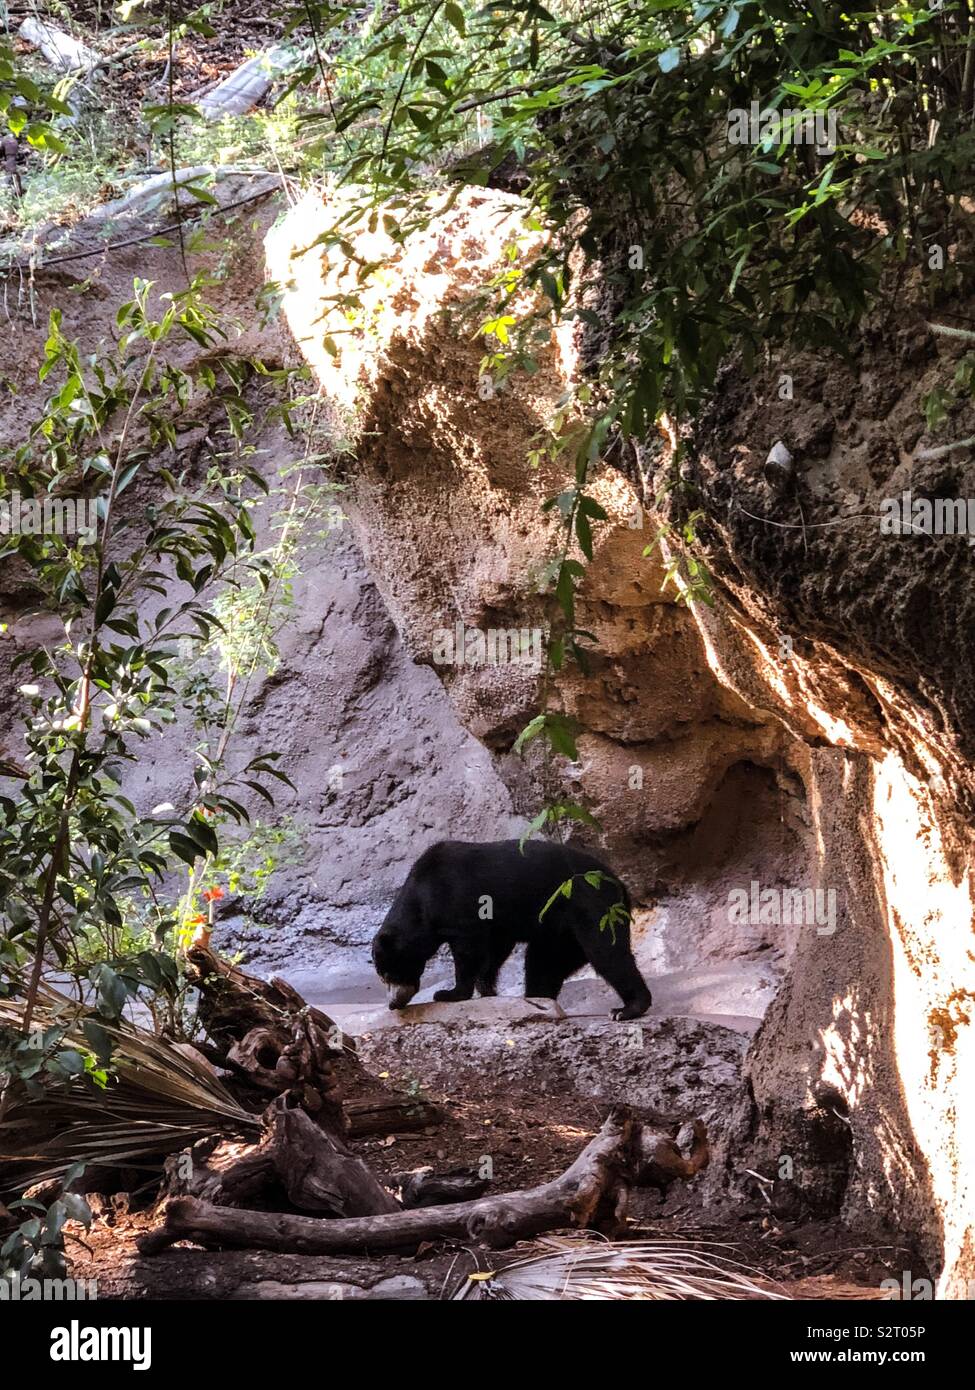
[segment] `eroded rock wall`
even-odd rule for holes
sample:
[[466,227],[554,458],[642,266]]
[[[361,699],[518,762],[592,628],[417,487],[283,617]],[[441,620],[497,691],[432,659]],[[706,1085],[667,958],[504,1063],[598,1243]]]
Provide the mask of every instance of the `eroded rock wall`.
[[[373,979],[366,946],[418,853],[462,824],[475,839],[501,838],[522,824],[486,749],[461,725],[433,672],[411,661],[366,568],[348,522],[337,519],[324,539],[311,538],[298,563],[292,603],[277,634],[281,662],[271,676],[258,671],[250,686],[247,708],[228,750],[231,767],[240,768],[259,753],[275,751],[296,788],[277,787],[275,810],[254,797],[250,810],[261,823],[286,821],[289,833],[263,899],[243,901],[231,895],[221,904],[216,939],[223,950],[241,949],[255,970],[298,968],[321,991],[327,981],[335,998]],[[0,442],[17,443],[53,384],[37,382],[52,306],[63,308],[62,330],[88,353],[112,340],[118,306],[130,298],[135,276],[154,281],[157,295],[184,283],[178,251],[141,244],[63,266],[36,270],[29,295],[8,294],[6,325],[0,325],[0,373],[17,394],[5,392],[0,414]],[[222,219],[218,251],[189,257],[190,269],[214,276],[206,298],[242,330],[225,345],[229,353],[257,355],[272,364],[301,363],[285,327],[260,324],[254,308],[265,278],[263,236],[279,209],[273,204]],[[14,655],[64,637],[58,617],[37,612],[27,569],[7,560],[0,576],[0,705],[0,752],[21,761],[24,700],[16,690],[25,675],[10,670]],[[145,744],[125,790],[144,816],[161,803],[193,805],[193,747],[201,737],[189,698],[177,723]],[[300,462],[307,445],[272,420],[247,439],[271,486]],[[175,472],[198,469],[225,447],[196,417],[178,429],[176,446],[166,464]],[[270,513],[281,509],[281,497],[254,514],[261,546],[275,541]],[[131,521],[148,499],[133,488],[124,497]],[[184,351],[186,368],[202,355],[195,346]],[[148,597],[145,613],[174,600]],[[80,226],[75,243],[83,247],[93,238]],[[329,510],[341,515],[342,495],[337,493]],[[240,195],[239,182],[221,197]],[[174,580],[173,594],[190,593]]]
[[[813,749],[805,776],[818,879],[838,894],[840,924],[833,935],[803,934],[789,978],[764,1022],[746,1068],[750,1091],[725,1162],[738,1171],[746,1154],[773,1171],[782,1156],[793,1159],[811,1199],[866,1228],[899,1232],[938,1273],[941,1296],[970,1297],[975,1270],[975,1137],[968,1098],[975,1080],[972,795],[973,706],[964,647],[975,599],[968,536],[884,531],[885,498],[969,496],[974,490],[966,454],[938,448],[943,440],[971,434],[971,407],[961,404],[940,434],[927,434],[922,402],[954,369],[960,348],[933,335],[922,318],[905,306],[907,325],[893,335],[869,329],[849,364],[800,357],[790,365],[793,399],[780,399],[778,369],[748,385],[731,372],[690,441],[690,486],[709,517],[703,535],[726,597],[719,613],[695,610],[716,673],[752,705],[774,713]],[[764,466],[770,448],[780,440],[792,455],[788,474]]]
[[[282,289],[287,322],[330,397],[355,410],[358,442],[344,506],[406,650],[440,678],[461,723],[489,748],[517,810],[534,815],[543,789],[567,791],[587,803],[604,827],[603,847],[647,911],[639,917],[638,956],[647,970],[687,968],[702,961],[766,954],[774,975],[794,943],[794,932],[756,923],[737,933],[727,921],[729,887],[795,881],[802,873],[808,824],[798,763],[805,754],[779,721],[755,710],[714,678],[702,638],[689,612],[662,589],[663,563],[659,553],[643,554],[654,534],[630,482],[612,467],[602,470],[589,489],[611,518],[597,529],[595,556],[579,595],[579,625],[597,638],[590,675],[570,666],[558,680],[558,700],[581,727],[578,763],[546,766],[510,753],[517,733],[537,710],[544,676],[538,661],[489,664],[441,660],[437,645],[445,632],[546,631],[552,608],[540,578],[559,546],[558,511],[543,513],[542,503],[568,483],[568,464],[525,465],[575,369],[572,342],[556,332],[533,349],[537,368],[493,394],[483,391],[479,369],[484,349],[470,305],[503,261],[505,247],[526,239],[520,200],[497,192],[467,191],[404,249],[364,220],[353,232],[358,254],[384,269],[360,286],[345,256],[321,240],[337,210],[308,195],[268,237],[269,273]],[[353,316],[340,299],[354,289],[362,302]]]
[[[935,344],[877,333],[873,360],[825,385],[822,362],[790,364],[802,405],[783,404],[774,387],[728,377],[691,445],[693,497],[710,518],[703,535],[719,578],[722,603],[690,613],[661,593],[659,560],[642,555],[649,534],[632,529],[638,500],[621,472],[601,471],[593,490],[609,514],[581,595],[581,622],[601,640],[591,674],[560,679],[559,697],[582,726],[579,763],[547,770],[515,763],[509,751],[516,730],[537,707],[540,673],[529,668],[437,665],[435,639],[442,629],[544,626],[547,607],[533,579],[553,552],[556,536],[538,506],[566,481],[552,465],[527,471],[524,457],[576,366],[564,339],[539,345],[537,373],[487,400],[477,390],[481,352],[463,306],[501,265],[503,248],[522,233],[515,199],[470,190],[404,252],[378,232],[363,254],[385,261],[381,281],[366,290],[366,314],[350,327],[333,308],[349,268],[316,241],[335,213],[313,198],[293,210],[268,245],[292,330],[328,392],[355,405],[362,431],[350,482],[350,515],[408,653],[437,672],[462,723],[490,748],[517,809],[527,809],[542,786],[567,786],[602,818],[606,848],[651,911],[642,957],[660,962],[770,951],[794,962],[748,1057],[746,1089],[721,1158],[726,1184],[739,1186],[746,1167],[788,1175],[802,1205],[877,1232],[896,1229],[941,1276],[941,1293],[960,1297],[973,1274],[972,1134],[964,1092],[973,1075],[971,845],[965,818],[971,802],[971,679],[960,656],[972,609],[969,548],[937,546],[920,556],[878,541],[878,501],[905,484],[932,489],[962,486],[961,472],[938,461],[915,467],[919,397],[931,386]],[[833,895],[834,918],[792,929],[728,920],[728,889],[755,881]],[[784,475],[763,466],[775,441],[785,441],[796,467]],[[903,413],[896,390],[903,372],[915,379]]]

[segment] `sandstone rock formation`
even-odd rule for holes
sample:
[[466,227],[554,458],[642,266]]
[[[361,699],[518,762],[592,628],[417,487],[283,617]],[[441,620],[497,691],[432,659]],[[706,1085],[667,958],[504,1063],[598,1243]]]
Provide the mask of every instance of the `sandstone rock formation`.
[[[957,365],[958,340],[938,338],[912,310],[893,336],[877,325],[856,346],[852,364],[803,357],[790,364],[794,399],[779,400],[776,371],[747,387],[730,374],[692,440],[693,482],[711,523],[706,533],[728,597],[720,616],[696,611],[718,675],[751,704],[773,712],[814,749],[805,776],[819,879],[835,887],[842,906],[839,929],[829,938],[804,934],[790,976],[763,1026],[748,1066],[749,1090],[732,1153],[800,1156],[824,1202],[852,1218],[912,1233],[940,1278],[938,1296],[970,1297],[975,1277],[975,1206],[970,1173],[975,1136],[968,1095],[975,1069],[971,805],[975,724],[971,679],[959,645],[975,603],[971,551],[966,535],[884,534],[880,522],[885,497],[965,497],[973,493],[971,468],[924,429],[923,398]],[[785,493],[770,486],[760,466],[774,440],[783,440],[796,457],[796,482]],[[962,407],[946,426],[951,439],[971,434],[970,408]]]
[[[580,624],[599,640],[588,677],[571,668],[558,683],[561,705],[581,726],[578,763],[546,769],[510,756],[515,736],[536,710],[543,674],[536,663],[479,664],[438,662],[438,632],[546,629],[552,605],[539,580],[558,545],[557,523],[541,504],[566,483],[564,465],[524,463],[575,370],[572,342],[561,332],[535,348],[536,371],[487,397],[479,388],[484,341],[474,336],[473,300],[497,270],[506,247],[526,240],[520,200],[499,192],[469,191],[403,248],[363,217],[353,231],[357,255],[384,268],[361,286],[344,253],[326,238],[337,211],[310,194],[272,231],[267,241],[270,276],[281,287],[287,322],[330,397],[355,411],[357,447],[344,501],[370,569],[408,652],[439,675],[462,724],[491,749],[517,809],[533,815],[542,783],[580,794],[605,826],[605,847],[641,902],[663,904],[641,930],[640,959],[652,970],[760,949],[782,959],[793,946],[791,935],[774,928],[732,941],[726,921],[729,886],[759,878],[768,885],[798,879],[805,811],[797,769],[804,753],[777,721],[755,711],[715,680],[695,621],[672,593],[663,593],[661,556],[643,557],[654,532],[631,482],[611,467],[601,471],[591,490],[611,519],[597,530],[595,559],[581,595]],[[734,800],[734,822],[711,809]],[[353,313],[344,297],[355,291],[361,301]],[[734,823],[750,826],[751,834],[734,836]]]
[[[696,502],[710,519],[702,534],[722,590],[718,606],[690,611],[661,590],[661,557],[642,554],[656,527],[629,477],[607,465],[593,487],[608,513],[580,599],[580,622],[599,639],[589,676],[568,671],[556,695],[581,726],[578,764],[516,759],[511,744],[540,697],[537,663],[452,664],[435,659],[440,633],[545,629],[551,602],[539,580],[556,544],[555,523],[539,507],[565,480],[552,464],[529,470],[524,458],[578,365],[565,334],[537,346],[538,371],[491,397],[480,389],[482,346],[468,304],[497,269],[503,247],[524,234],[517,199],[474,191],[402,249],[378,229],[355,243],[367,260],[389,260],[365,285],[363,309],[335,300],[355,286],[342,248],[319,242],[334,212],[311,197],[285,215],[268,239],[269,262],[293,336],[358,440],[341,505],[352,521],[307,562],[280,671],[261,684],[241,748],[254,753],[276,742],[299,791],[280,806],[305,827],[305,853],[266,905],[269,926],[244,942],[258,962],[317,972],[344,942],[350,969],[364,967],[364,946],[408,865],[425,844],[451,834],[481,840],[517,832],[545,789],[564,787],[586,802],[604,825],[603,847],[631,885],[640,908],[638,952],[648,973],[756,965],[783,983],[749,1052],[732,1119],[707,1181],[740,1190],[748,1167],[773,1177],[788,1169],[810,1211],[840,1215],[874,1235],[895,1228],[940,1275],[939,1293],[963,1298],[975,1273],[975,1206],[970,1179],[973,971],[970,822],[975,711],[964,646],[972,620],[971,552],[962,538],[880,537],[878,501],[908,486],[932,494],[974,489],[952,452],[924,460],[919,406],[946,354],[920,320],[867,340],[852,368],[794,362],[795,401],[729,375],[689,443]],[[136,273],[171,283],[179,275],[173,252],[145,246],[81,266],[65,304],[65,331],[90,346],[105,334]],[[0,353],[0,370],[23,389],[0,428],[16,435],[43,351],[46,311],[65,272],[40,269]],[[255,324],[250,307],[264,264],[248,215],[231,232],[235,274],[217,293],[249,326],[236,346],[284,361],[294,349],[287,334]],[[729,892],[756,884],[835,893],[835,930],[729,918]],[[158,746],[144,785],[129,789],[141,809],[180,793],[188,721]],[[46,634],[17,578],[6,586],[1,660]],[[730,1114],[741,1034],[721,1029],[710,1084]],[[439,1040],[478,1064],[486,1038],[437,1023]],[[795,484],[765,477],[764,460],[780,440],[795,460]],[[375,1043],[413,1066],[420,1040],[399,1029]],[[647,1049],[626,1076],[649,1097],[661,1080]],[[17,696],[3,681],[6,752],[16,757]],[[675,1068],[690,1032],[665,1019],[661,1036]],[[595,1095],[603,1032],[578,1074]],[[260,441],[275,463],[292,447],[280,431]],[[717,1034],[688,1025],[700,1065]],[[975,433],[959,415],[957,438]]]
[[[916,410],[933,345],[915,353],[878,335],[874,361],[823,388],[822,370],[790,368],[808,394],[796,411],[729,377],[692,443],[695,487],[725,601],[692,614],[661,593],[659,564],[641,554],[649,535],[630,526],[641,500],[621,472],[605,468],[593,489],[609,513],[583,593],[583,622],[601,641],[591,674],[561,681],[559,697],[582,726],[579,764],[553,770],[602,817],[607,847],[644,902],[661,902],[643,949],[658,960],[796,948],[789,973],[748,1057],[746,1090],[723,1156],[725,1181],[735,1188],[747,1166],[792,1177],[812,1210],[838,1213],[876,1233],[895,1227],[941,1275],[940,1293],[963,1297],[975,1272],[971,1179],[972,1121],[963,1095],[975,1068],[970,1020],[974,997],[969,830],[974,730],[971,681],[959,643],[971,620],[970,551],[936,543],[919,557],[899,538],[882,544],[874,521],[881,488],[957,486],[942,464],[915,472],[909,457],[921,428],[891,415],[893,372],[915,371],[909,410]],[[519,810],[553,771],[514,765],[509,752],[516,730],[536,707],[540,675],[528,667],[438,667],[433,652],[437,629],[544,626],[546,605],[535,581],[555,542],[538,506],[564,481],[549,467],[530,472],[522,461],[576,366],[564,339],[539,345],[537,373],[487,400],[476,391],[482,349],[462,311],[523,231],[515,199],[475,190],[402,250],[378,230],[362,254],[385,263],[351,326],[337,300],[350,281],[343,257],[320,240],[335,214],[312,197],[293,210],[269,240],[269,258],[293,332],[328,392],[356,407],[360,433],[348,507],[371,569],[410,655],[437,670],[462,723],[488,746]],[[728,887],[755,878],[765,887],[786,883],[834,894],[838,912],[830,930],[728,929]],[[798,459],[797,497],[766,479],[762,463],[778,440]],[[847,524],[857,511],[869,513],[865,530]]]

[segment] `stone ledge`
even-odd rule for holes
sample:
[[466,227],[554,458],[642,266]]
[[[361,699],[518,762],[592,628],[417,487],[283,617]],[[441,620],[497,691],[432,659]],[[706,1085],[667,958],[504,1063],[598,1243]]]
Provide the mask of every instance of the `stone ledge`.
[[497,1018],[493,1021],[471,1019],[467,1004],[435,1006],[452,1012],[453,1018],[382,1029],[361,1034],[356,1041],[361,1060],[373,1072],[384,1071],[450,1094],[462,1077],[483,1092],[514,1087],[545,1092],[563,1089],[608,1103],[622,1102],[675,1115],[700,1115],[715,1132],[728,1115],[740,1086],[742,1061],[749,1041],[747,1035],[716,1023],[687,1018],[649,1018],[621,1023],[608,1019]]

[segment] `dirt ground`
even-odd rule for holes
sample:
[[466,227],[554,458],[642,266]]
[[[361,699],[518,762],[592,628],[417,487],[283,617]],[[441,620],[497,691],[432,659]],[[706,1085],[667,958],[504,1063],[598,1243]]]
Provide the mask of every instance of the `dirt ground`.
[[[69,1243],[73,1277],[98,1280],[98,1298],[333,1298],[350,1296],[335,1290],[351,1284],[368,1289],[380,1285],[373,1297],[449,1298],[470,1272],[499,1268],[540,1249],[532,1242],[502,1252],[443,1245],[422,1247],[416,1254],[385,1256],[371,1260],[279,1255],[243,1251],[208,1252],[184,1242],[150,1259],[139,1254],[135,1241],[153,1225],[152,1209],[132,1210],[126,1194],[96,1201],[99,1211],[90,1233],[77,1232]],[[493,1167],[492,1192],[528,1187],[553,1179],[568,1166],[601,1126],[607,1107],[568,1093],[555,1097],[526,1092],[479,1097],[423,1093],[443,1107],[443,1122],[424,1131],[357,1140],[350,1146],[384,1178],[429,1164],[440,1172],[456,1169],[480,1170],[487,1158]],[[723,1253],[764,1276],[777,1291],[798,1299],[878,1299],[881,1280],[898,1274],[905,1264],[896,1247],[867,1245],[835,1223],[779,1221],[752,1207],[716,1214],[703,1209],[692,1185],[672,1188],[666,1200],[654,1191],[635,1192],[628,1222],[633,1239],[688,1239],[720,1245]]]

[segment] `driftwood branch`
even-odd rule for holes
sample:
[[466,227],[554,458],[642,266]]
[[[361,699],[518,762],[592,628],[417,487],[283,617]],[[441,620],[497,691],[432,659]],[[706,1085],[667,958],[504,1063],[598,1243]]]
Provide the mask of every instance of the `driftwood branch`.
[[301,1211],[345,1218],[398,1212],[400,1205],[361,1159],[352,1154],[339,1137],[320,1129],[306,1113],[277,1100],[268,1112],[268,1129],[257,1146],[225,1141],[206,1140],[167,1161],[165,1191],[172,1195],[195,1197],[220,1206],[237,1206],[255,1201],[285,1203]]
[[306,1217],[221,1208],[189,1197],[172,1198],[164,1205],[162,1227],[146,1236],[140,1248],[150,1254],[181,1239],[202,1244],[314,1255],[371,1253],[415,1249],[423,1242],[450,1240],[501,1247],[558,1227],[593,1228],[613,1236],[621,1231],[630,1187],[668,1168],[683,1168],[688,1162],[673,1145],[673,1153],[645,1139],[643,1128],[626,1106],[614,1109],[598,1134],[560,1177],[538,1187],[457,1204],[416,1208],[387,1215],[324,1221]]

